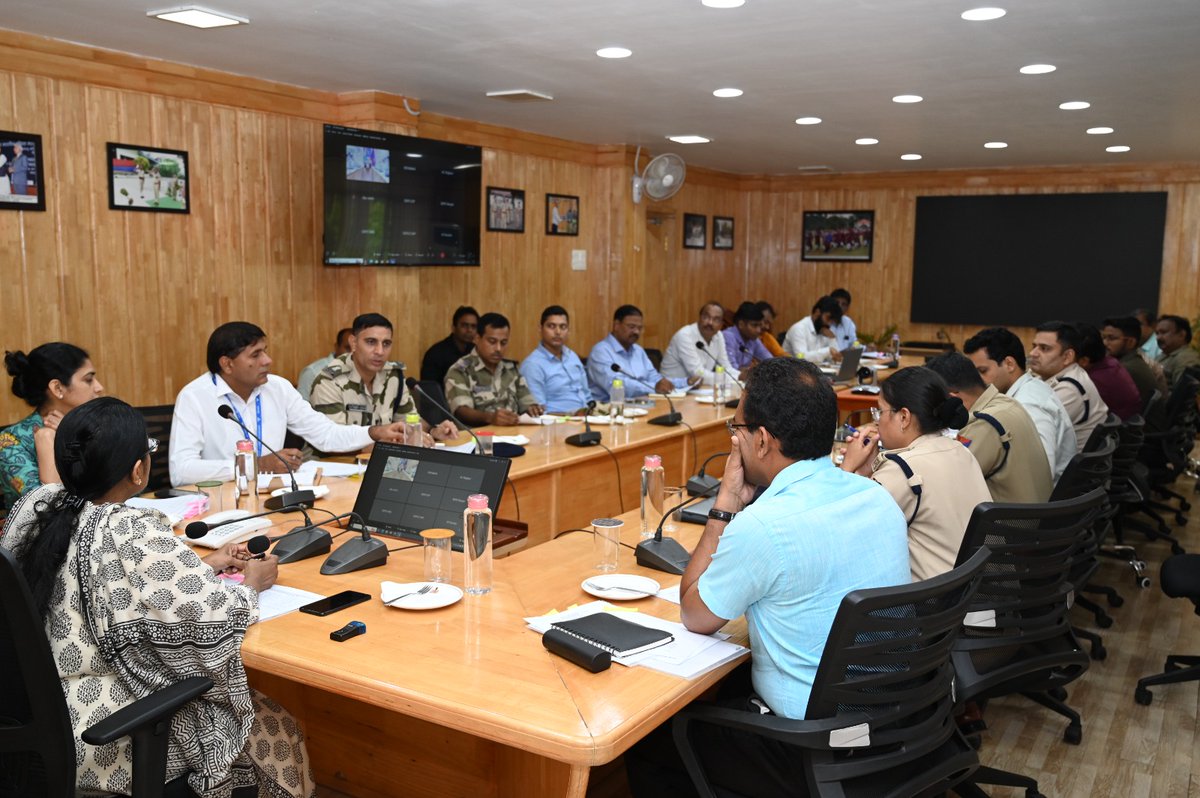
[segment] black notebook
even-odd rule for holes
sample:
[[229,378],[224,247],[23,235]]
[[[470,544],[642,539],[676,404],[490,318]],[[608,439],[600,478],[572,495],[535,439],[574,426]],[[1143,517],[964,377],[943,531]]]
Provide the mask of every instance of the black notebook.
[[615,656],[628,656],[639,653],[670,643],[674,638],[669,632],[640,625],[618,617],[611,613],[602,611],[587,616],[567,621],[553,623],[552,626],[572,636],[590,643]]

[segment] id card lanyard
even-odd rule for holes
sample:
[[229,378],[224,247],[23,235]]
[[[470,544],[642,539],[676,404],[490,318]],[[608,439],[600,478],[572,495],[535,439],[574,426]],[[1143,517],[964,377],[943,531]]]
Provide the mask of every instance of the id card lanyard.
[[[256,431],[257,435],[256,444],[257,455],[261,457],[263,453],[262,434],[262,419],[261,392],[256,398],[255,402],[256,416]],[[249,432],[247,427],[241,414],[231,401],[230,406],[233,410],[238,422],[246,436],[249,437]],[[213,384],[216,385],[216,376],[215,373],[212,377]]]

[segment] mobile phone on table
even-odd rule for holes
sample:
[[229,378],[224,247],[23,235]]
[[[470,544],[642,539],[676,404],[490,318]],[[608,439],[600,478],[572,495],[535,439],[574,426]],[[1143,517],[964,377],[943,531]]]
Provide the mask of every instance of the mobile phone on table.
[[347,590],[301,607],[299,611],[318,616],[326,616],[366,601],[370,599],[370,595],[360,592]]

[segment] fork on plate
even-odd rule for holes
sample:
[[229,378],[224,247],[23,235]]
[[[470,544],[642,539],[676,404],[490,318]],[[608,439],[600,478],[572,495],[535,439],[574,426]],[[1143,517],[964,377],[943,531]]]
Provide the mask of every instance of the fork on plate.
[[590,581],[584,583],[590,589],[602,592],[617,590],[631,592],[649,596],[656,596],[658,592],[642,590],[637,588],[615,585],[600,585]]
[[385,602],[385,605],[390,606],[394,605],[395,602],[413,595],[422,595],[435,592],[437,591],[437,586],[428,584],[425,584],[420,589],[403,594]]

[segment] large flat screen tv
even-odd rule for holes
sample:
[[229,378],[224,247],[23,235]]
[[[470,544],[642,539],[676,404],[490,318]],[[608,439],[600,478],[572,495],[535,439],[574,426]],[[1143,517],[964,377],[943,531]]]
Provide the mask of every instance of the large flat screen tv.
[[479,266],[481,210],[481,147],[328,125],[324,129],[324,264],[329,265],[432,265]]

